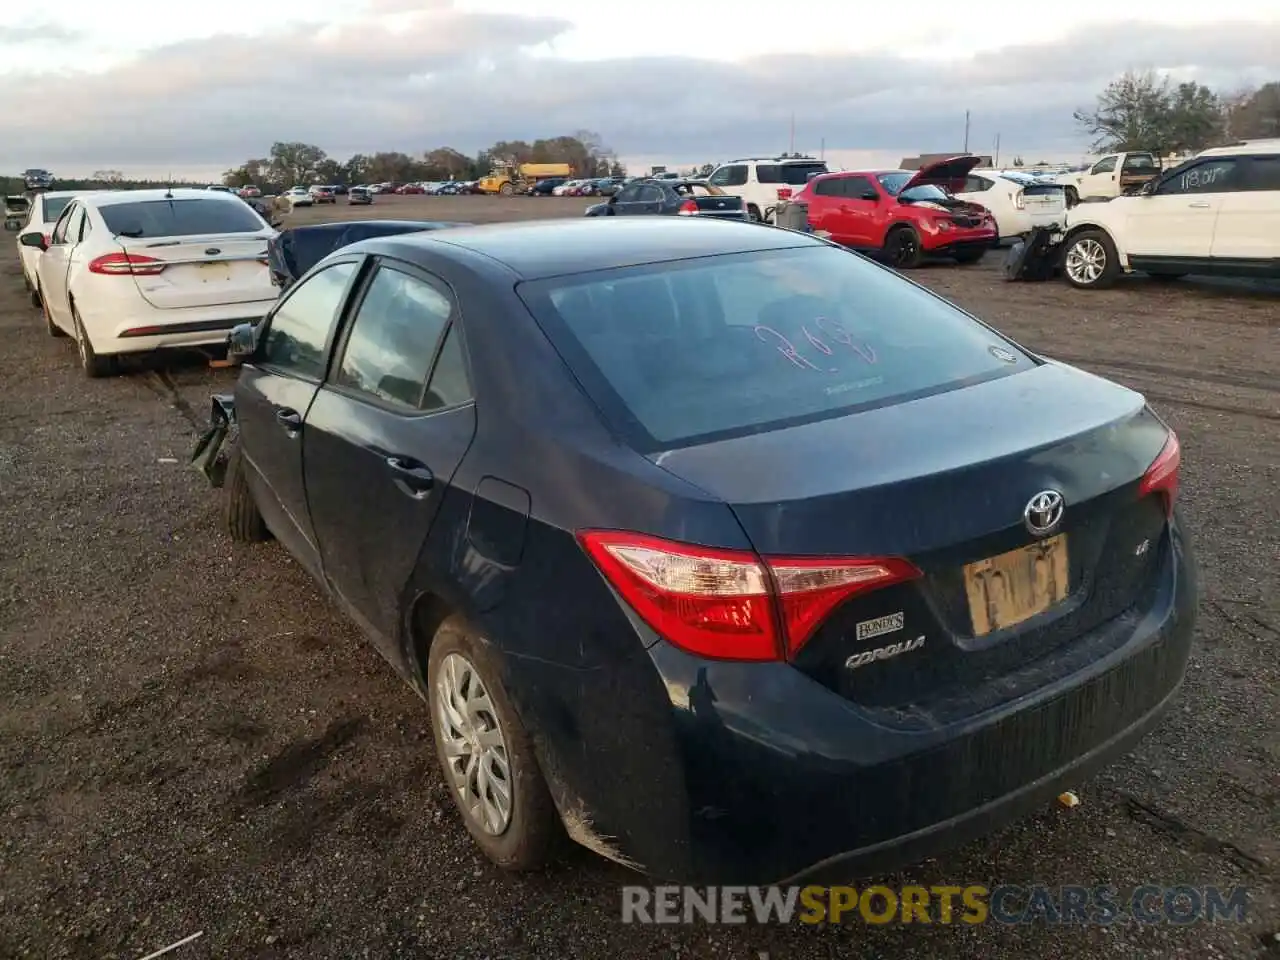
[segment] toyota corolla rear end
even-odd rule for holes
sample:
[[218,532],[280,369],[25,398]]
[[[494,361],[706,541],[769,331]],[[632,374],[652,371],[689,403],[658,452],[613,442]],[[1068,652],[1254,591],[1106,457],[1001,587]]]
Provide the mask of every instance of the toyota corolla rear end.
[[[606,727],[588,764],[561,753],[548,762],[581,801],[601,849],[655,874],[697,882],[759,882],[856,877],[921,859],[1026,814],[1129,750],[1166,710],[1184,675],[1196,610],[1194,562],[1176,507],[1180,456],[1177,438],[1136,393],[1070,367],[1037,358],[923,289],[841,250],[818,246],[526,284],[521,293],[615,431],[632,449],[697,492],[663,510],[663,532],[599,526],[576,531],[582,549],[633,625],[644,658],[595,683],[629,685],[632,694],[574,695],[571,681],[548,724]],[[704,543],[678,533],[715,508],[730,512],[743,538]],[[618,789],[617,771],[640,764],[656,773],[651,794]]]
[[87,294],[76,299],[95,352],[101,355],[146,352],[162,349],[223,345],[229,330],[241,322],[260,320],[277,300],[267,266],[267,243],[274,233],[249,206],[237,198],[213,194],[208,197],[105,203],[98,208],[109,237],[95,244],[80,283]]

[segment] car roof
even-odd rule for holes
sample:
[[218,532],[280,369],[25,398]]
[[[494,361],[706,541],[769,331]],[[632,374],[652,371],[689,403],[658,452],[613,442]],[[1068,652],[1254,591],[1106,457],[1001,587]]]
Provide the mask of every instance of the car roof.
[[667,217],[565,219],[501,223],[452,229],[424,234],[408,234],[394,237],[391,241],[402,252],[442,245],[466,248],[501,264],[524,280],[533,280],[686,259],[766,250],[825,245],[822,240],[795,232],[771,229],[754,224]]
[[81,195],[92,200],[95,206],[99,207],[134,202],[160,201],[168,199],[195,199],[210,202],[243,203],[239,198],[226,194],[222,191],[212,191],[200,188],[174,188],[170,190],[157,188],[138,190],[106,191],[99,193],[86,193]]
[[1280,153],[1280,138],[1265,138],[1261,139],[1248,140],[1219,147],[1206,149],[1198,153],[1195,157],[1220,156],[1255,155],[1267,155]]

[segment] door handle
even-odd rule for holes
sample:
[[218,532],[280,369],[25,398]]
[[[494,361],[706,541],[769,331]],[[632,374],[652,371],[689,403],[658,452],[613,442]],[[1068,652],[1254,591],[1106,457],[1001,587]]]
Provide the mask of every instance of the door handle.
[[276,411],[276,417],[277,421],[290,435],[294,435],[301,430],[303,423],[301,416],[297,411],[290,408],[281,408]]
[[1210,208],[1211,204],[1209,202],[1199,201],[1197,202],[1192,202],[1188,205],[1193,208]]
[[428,467],[408,457],[396,456],[387,456],[385,462],[397,486],[410,496],[420,499],[432,489],[434,482],[434,475]]

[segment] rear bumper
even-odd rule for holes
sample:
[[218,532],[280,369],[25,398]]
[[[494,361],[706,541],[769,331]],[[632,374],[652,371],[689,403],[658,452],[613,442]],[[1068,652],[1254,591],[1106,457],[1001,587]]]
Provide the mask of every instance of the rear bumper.
[[274,299],[187,309],[162,310],[138,306],[136,298],[129,296],[117,311],[111,310],[111,304],[99,301],[94,310],[87,302],[81,316],[95,353],[105,355],[152,352],[157,350],[225,345],[228,332],[237,324],[259,321],[275,303]]
[[[1128,751],[1159,721],[1181,685],[1191,645],[1197,592],[1191,549],[1174,523],[1151,608],[1100,628],[1113,631],[1106,655],[1013,701],[944,726],[914,717],[900,724],[840,697],[788,665],[702,661],[648,635],[647,657],[599,676],[529,664],[539,691],[521,708],[542,738],[543,764],[560,807],[584,813],[596,842],[589,844],[658,877],[692,883],[758,884],[783,881],[852,879],[896,869],[997,829],[1034,809]],[[571,711],[572,743],[548,734],[567,723]]]

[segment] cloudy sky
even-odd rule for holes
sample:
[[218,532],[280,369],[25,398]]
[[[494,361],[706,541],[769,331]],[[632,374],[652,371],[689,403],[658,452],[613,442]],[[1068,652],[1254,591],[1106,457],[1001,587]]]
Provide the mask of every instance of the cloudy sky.
[[[284,139],[315,143],[337,158],[389,149],[416,152],[447,144],[471,153],[499,139],[530,139],[590,128],[632,165],[683,165],[788,149],[793,114],[796,149],[824,153],[836,165],[895,163],[902,156],[962,147],[965,110],[971,110],[970,150],[990,152],[999,134],[1002,156],[1075,161],[1088,146],[1070,116],[1124,69],[1153,67],[1229,90],[1280,77],[1280,19],[1273,0],[1226,0],[1155,4],[963,4],[918,0],[905,4],[812,0],[792,5],[704,0],[644,0],[633,5],[576,7],[551,0],[224,0],[209,8],[166,0],[61,0],[56,4],[8,4],[0,35],[0,172],[41,166],[68,177],[111,168],[135,175],[209,178]],[[1127,22],[1109,11],[1149,10],[1149,22]]]

